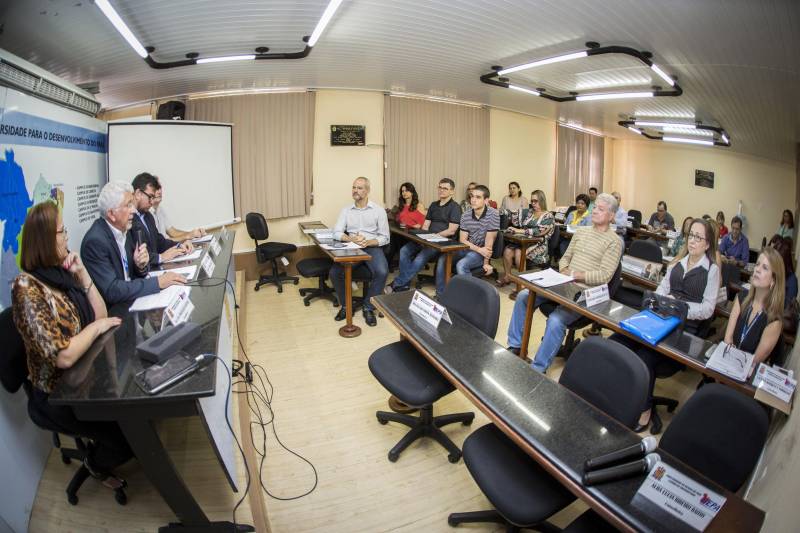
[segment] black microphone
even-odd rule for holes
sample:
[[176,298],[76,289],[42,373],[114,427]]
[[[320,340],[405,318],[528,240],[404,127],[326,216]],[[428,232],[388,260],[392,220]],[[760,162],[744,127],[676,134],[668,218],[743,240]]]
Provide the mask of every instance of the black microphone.
[[630,458],[643,456],[655,450],[657,446],[657,442],[654,436],[648,436],[638,443],[634,445],[593,458],[586,460],[584,467],[585,471],[593,470],[610,464],[619,462]]
[[584,485],[589,486],[599,483],[614,481],[647,473],[661,460],[660,456],[656,453],[650,453],[643,458],[632,462],[607,468],[584,473],[582,481]]
[[136,247],[138,248],[141,244],[145,242],[143,231],[141,229],[137,229],[135,233],[136,243]]

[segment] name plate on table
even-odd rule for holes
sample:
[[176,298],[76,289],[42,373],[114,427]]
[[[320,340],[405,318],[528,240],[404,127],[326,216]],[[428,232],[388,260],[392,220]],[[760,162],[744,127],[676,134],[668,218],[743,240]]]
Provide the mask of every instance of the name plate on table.
[[668,231],[665,234],[666,238],[673,241],[680,235],[678,231]]
[[224,225],[223,225],[219,234],[219,238],[220,240],[224,240],[227,238],[228,234],[228,230],[226,226]]
[[206,254],[203,258],[201,262],[201,268],[206,274],[209,279],[213,275],[214,267],[215,269],[215,264],[213,260],[210,255],[211,254]]
[[772,367],[760,362],[753,384],[756,388],[755,399],[773,407],[789,415],[791,410],[792,397],[796,388],[797,382],[793,377],[792,371],[783,369],[779,367]]
[[214,256],[218,256],[221,251],[221,246],[219,242],[216,238],[212,238],[209,247],[210,252],[213,252]]
[[642,497],[648,500],[664,511],[699,531],[703,531],[720,510],[726,501],[725,497],[711,490],[662,462],[658,462],[649,474],[637,492],[635,498]]
[[608,286],[607,283],[599,286],[588,288],[583,291],[583,294],[587,307],[591,307],[598,304],[608,301],[610,297]]
[[419,291],[415,291],[414,295],[410,304],[409,310],[416,315],[421,317],[429,324],[436,328],[442,319],[449,323],[452,323],[446,308]]
[[190,300],[187,292],[182,291],[177,293],[167,306],[165,309],[164,314],[171,324],[175,325],[175,326],[188,320],[194,308],[193,304]]

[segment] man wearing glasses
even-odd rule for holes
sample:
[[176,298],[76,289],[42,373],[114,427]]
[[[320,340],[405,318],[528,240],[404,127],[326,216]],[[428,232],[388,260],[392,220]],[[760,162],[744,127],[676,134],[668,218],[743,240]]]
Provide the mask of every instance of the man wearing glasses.
[[156,278],[146,278],[149,269],[150,257],[147,243],[136,243],[131,231],[135,208],[131,186],[121,182],[110,182],[103,187],[98,197],[98,208],[100,216],[87,231],[81,244],[81,259],[104,300],[108,306],[158,292],[162,289],[172,285],[184,283],[184,277],[170,272]]
[[192,251],[193,247],[190,240],[179,243],[165,237],[158,231],[156,223],[150,209],[158,187],[158,181],[152,174],[145,172],[136,176],[132,183],[136,213],[133,219],[132,231],[137,244],[146,243],[150,254],[150,265],[155,266]]
[[[443,177],[438,184],[438,200],[430,204],[422,228],[423,232],[436,233],[444,237],[452,238],[458,230],[462,211],[453,198],[455,186],[453,179]],[[399,274],[384,290],[387,294],[396,291],[408,290],[411,279],[429,262],[437,258],[439,254],[435,249],[412,242],[408,242],[400,249],[400,257]]]

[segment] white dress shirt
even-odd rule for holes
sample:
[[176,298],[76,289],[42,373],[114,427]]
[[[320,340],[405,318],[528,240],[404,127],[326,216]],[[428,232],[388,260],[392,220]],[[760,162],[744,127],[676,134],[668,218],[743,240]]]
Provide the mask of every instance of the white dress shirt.
[[369,200],[365,208],[358,208],[355,203],[342,209],[335,225],[333,233],[334,239],[341,240],[344,234],[361,234],[368,240],[377,240],[379,246],[383,246],[389,243],[390,237],[387,214],[385,210]]
[[127,263],[127,258],[125,248],[126,234],[117,229],[106,220],[106,222],[111,230],[119,250],[121,261],[123,265],[124,277],[125,281],[130,281],[129,270],[129,266]]
[[[704,254],[701,259],[691,268],[705,268],[708,272],[706,286],[703,295],[702,301],[698,303],[692,302],[686,302],[688,305],[688,310],[687,319],[694,320],[705,320],[713,315],[716,305],[721,281],[719,269],[716,264],[709,261],[708,257]],[[670,282],[670,276],[675,265],[671,265],[668,269],[656,292],[662,295],[669,295],[671,289]],[[690,270],[688,267],[688,255],[679,261],[684,270],[684,278]]]

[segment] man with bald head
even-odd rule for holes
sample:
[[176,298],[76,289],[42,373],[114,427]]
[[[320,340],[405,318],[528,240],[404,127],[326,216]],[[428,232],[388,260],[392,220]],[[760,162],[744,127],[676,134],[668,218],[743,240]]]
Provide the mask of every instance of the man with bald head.
[[[352,189],[353,204],[347,206],[341,211],[333,231],[334,239],[346,242],[354,242],[373,258],[365,263],[372,275],[363,306],[363,314],[366,324],[373,327],[377,324],[371,298],[383,292],[388,272],[388,265],[382,247],[389,243],[390,234],[386,212],[382,207],[369,200],[370,182],[366,177],[359,177],[353,182]],[[330,278],[341,306],[335,320],[340,321],[346,319],[344,268],[337,262],[330,269]]]

